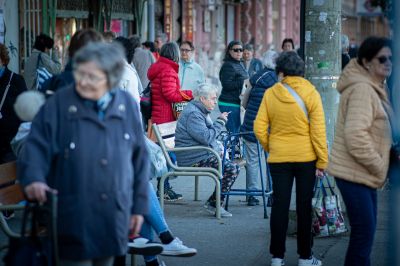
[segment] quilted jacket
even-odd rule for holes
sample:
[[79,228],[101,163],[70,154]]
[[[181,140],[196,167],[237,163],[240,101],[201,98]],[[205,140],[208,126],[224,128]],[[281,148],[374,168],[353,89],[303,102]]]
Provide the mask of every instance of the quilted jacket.
[[171,60],[161,56],[158,61],[151,66],[148,71],[148,77],[151,83],[152,111],[152,122],[158,124],[171,122],[176,120],[173,114],[172,103],[178,102],[187,101],[192,99],[192,92],[188,90],[180,90],[180,82],[178,76],[179,65]]

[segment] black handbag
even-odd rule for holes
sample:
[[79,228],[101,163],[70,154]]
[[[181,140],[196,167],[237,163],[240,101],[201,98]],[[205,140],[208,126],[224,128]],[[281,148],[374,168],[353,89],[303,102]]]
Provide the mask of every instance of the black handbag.
[[[57,238],[56,229],[56,213],[57,199],[55,195],[48,197],[49,202],[42,206],[37,203],[27,202],[23,215],[21,233],[21,237],[10,237],[9,242],[8,251],[3,260],[6,266],[58,266]],[[27,228],[28,224],[32,225],[28,233]]]

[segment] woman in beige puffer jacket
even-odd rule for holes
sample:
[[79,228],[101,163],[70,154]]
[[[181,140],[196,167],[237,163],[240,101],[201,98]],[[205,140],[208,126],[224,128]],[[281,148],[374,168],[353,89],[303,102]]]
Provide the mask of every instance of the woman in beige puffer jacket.
[[341,96],[335,135],[328,168],[328,173],[334,176],[347,208],[351,229],[350,241],[346,256],[345,265],[370,265],[370,254],[376,227],[377,201],[376,189],[382,187],[385,182],[389,163],[389,156],[392,140],[389,120],[386,112],[391,110],[387,94],[385,81],[392,71],[390,41],[385,38],[370,37],[363,42],[359,50],[358,58],[351,60],[344,70],[338,82],[338,90]]

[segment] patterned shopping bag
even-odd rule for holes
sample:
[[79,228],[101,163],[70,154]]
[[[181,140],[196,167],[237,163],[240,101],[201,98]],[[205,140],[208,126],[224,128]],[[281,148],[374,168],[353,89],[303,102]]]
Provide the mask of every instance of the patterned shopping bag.
[[[323,237],[335,235],[346,232],[347,230],[344,222],[344,218],[342,212],[338,195],[334,191],[327,177],[326,177],[318,181],[315,191],[314,196],[312,200],[313,212],[313,220],[312,231],[316,236]],[[325,179],[329,189],[330,194],[329,196],[324,186],[324,181]]]

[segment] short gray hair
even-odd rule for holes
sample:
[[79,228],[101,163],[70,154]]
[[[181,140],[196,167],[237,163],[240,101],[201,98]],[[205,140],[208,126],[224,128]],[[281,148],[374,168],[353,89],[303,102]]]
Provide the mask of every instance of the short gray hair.
[[209,97],[210,94],[214,92],[215,92],[217,96],[220,94],[220,89],[216,86],[207,83],[203,83],[193,90],[193,95],[195,100],[199,100],[201,96],[202,97]]
[[263,57],[262,60],[264,66],[270,69],[275,69],[276,65],[276,59],[277,59],[279,55],[276,51],[271,50],[267,50],[269,51],[265,52]]
[[124,53],[123,48],[120,44],[116,43],[108,43],[98,42],[96,43],[90,43],[86,46],[79,50],[75,55],[73,59],[73,65],[75,69],[79,64],[82,64],[91,62],[95,63],[98,68],[104,72],[107,78],[108,84],[110,89],[117,87],[124,71],[124,60],[125,56]]
[[176,42],[167,42],[161,47],[160,56],[167,58],[177,63],[178,63],[180,58],[180,54],[179,47]]

